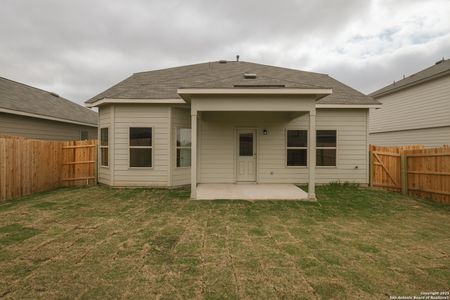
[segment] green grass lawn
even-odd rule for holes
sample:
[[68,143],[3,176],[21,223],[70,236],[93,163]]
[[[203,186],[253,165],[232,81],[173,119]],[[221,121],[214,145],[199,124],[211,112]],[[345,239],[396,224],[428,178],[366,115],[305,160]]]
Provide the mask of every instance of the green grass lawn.
[[102,187],[62,189],[0,203],[0,296],[7,298],[174,298],[243,298],[250,299],[273,298],[337,298],[369,298],[386,299],[391,295],[416,295],[424,291],[444,291],[450,288],[450,206],[439,205],[393,193],[347,186],[332,185],[317,188],[318,202],[272,201],[190,201],[188,190],[137,189],[119,190]]

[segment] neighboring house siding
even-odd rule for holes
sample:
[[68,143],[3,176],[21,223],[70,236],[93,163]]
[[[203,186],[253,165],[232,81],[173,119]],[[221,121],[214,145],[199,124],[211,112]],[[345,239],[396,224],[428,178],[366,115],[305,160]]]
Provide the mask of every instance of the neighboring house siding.
[[[112,146],[111,131],[111,127],[112,105],[108,106],[101,106],[98,111],[99,115],[99,121],[98,136],[100,137],[100,129],[107,127],[109,128],[109,165],[113,164],[112,163],[111,150]],[[111,185],[111,173],[110,166],[106,167],[101,166],[100,163],[101,159],[100,158],[100,146],[98,149],[98,181],[104,184]],[[99,142],[100,145],[100,138]]]
[[[169,138],[170,134],[169,113],[170,107],[166,106],[130,104],[115,104],[113,109],[114,113],[114,127],[111,132],[112,136],[112,140],[110,144],[115,146],[111,152],[113,157],[110,161],[113,165],[114,174],[113,181],[113,186],[168,186],[169,164]],[[153,148],[152,153],[153,156],[151,168],[129,168],[129,127],[152,127],[152,131],[153,139],[152,144]]]
[[0,135],[22,136],[27,138],[51,140],[80,140],[81,131],[88,131],[89,137],[91,139],[97,139],[97,128],[95,127],[85,126],[36,118],[17,115],[4,113],[0,113]]
[[428,147],[436,147],[441,146],[445,144],[450,145],[450,126],[446,127],[440,127],[436,128],[420,129],[400,131],[380,133],[374,133],[370,134],[369,140],[371,144],[383,146],[406,145],[410,145],[419,144],[424,145]]
[[[253,127],[258,129],[257,138],[258,149],[257,154],[257,181],[261,183],[308,183],[308,169],[304,167],[286,167],[286,129],[308,129],[308,113],[300,114],[276,112],[204,112],[199,123],[199,158],[199,183],[235,183],[235,150],[236,144],[235,127]],[[317,129],[337,129],[337,167],[318,167],[316,173],[316,183],[327,183],[331,181],[349,181],[361,183],[368,183],[367,172],[367,110],[361,109],[317,109]],[[269,134],[264,136],[261,131],[266,128]]]
[[[447,76],[392,93],[376,99],[382,102],[382,108],[370,111],[370,133],[394,131],[436,127],[450,126],[450,76]],[[414,140],[408,140],[408,144],[415,143]],[[398,133],[399,136],[404,136],[404,133]]]
[[172,134],[171,138],[172,142],[171,153],[172,168],[171,177],[172,175],[171,181],[172,179],[171,185],[175,186],[182,185],[190,184],[190,176],[191,168],[177,168],[176,144],[177,140],[177,128],[191,128],[190,108],[180,108],[172,107],[171,110],[171,130]]

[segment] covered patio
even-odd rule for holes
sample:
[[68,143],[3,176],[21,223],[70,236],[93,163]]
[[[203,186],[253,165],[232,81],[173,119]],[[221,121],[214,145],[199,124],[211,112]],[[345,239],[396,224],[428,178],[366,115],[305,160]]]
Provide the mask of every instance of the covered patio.
[[[270,78],[257,78],[254,73],[227,79],[227,82],[215,82],[210,86],[178,88],[178,93],[191,107],[191,130],[192,134],[191,165],[191,199],[286,199],[290,200],[315,199],[316,132],[316,101],[332,93],[330,88],[276,81]],[[288,167],[285,157],[269,158],[270,154],[284,153],[285,127],[294,113],[307,117],[299,125],[308,134],[303,139],[308,141],[303,150],[307,158],[298,170],[302,168],[306,171],[294,172],[295,168]],[[276,115],[282,116],[283,120],[268,129],[268,122]],[[308,182],[308,194],[300,189],[293,183]],[[209,125],[201,120],[208,121],[205,114],[217,113],[214,117],[209,119]],[[221,123],[216,122],[226,115],[230,117]],[[299,179],[300,173],[307,178]],[[272,164],[272,169],[263,167]]]
[[293,184],[197,184],[197,200],[216,200],[220,199],[241,200],[309,200],[308,193]]

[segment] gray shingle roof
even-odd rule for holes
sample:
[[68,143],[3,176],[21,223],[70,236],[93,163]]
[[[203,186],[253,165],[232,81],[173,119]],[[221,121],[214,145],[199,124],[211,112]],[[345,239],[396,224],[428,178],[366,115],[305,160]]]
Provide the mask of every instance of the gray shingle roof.
[[63,119],[69,121],[85,123],[95,125],[97,125],[98,115],[96,112],[49,92],[1,77],[0,78],[0,108],[2,108],[50,117]]
[[229,61],[225,63],[217,62],[211,62],[145,72],[136,73],[107,90],[90,99],[85,103],[91,103],[104,98],[127,99],[178,99],[177,89],[183,87],[231,87],[243,81],[242,77],[244,73],[255,73],[260,84],[279,83],[290,87],[313,88],[323,87],[332,88],[333,93],[321,99],[316,103],[325,104],[380,104],[376,100],[357,91],[325,74],[316,73],[246,62]]
[[446,75],[450,75],[450,59],[442,60],[438,62],[434,65],[418,72],[396,82],[391,84],[371,93],[370,96],[377,97],[397,91],[435,78]]

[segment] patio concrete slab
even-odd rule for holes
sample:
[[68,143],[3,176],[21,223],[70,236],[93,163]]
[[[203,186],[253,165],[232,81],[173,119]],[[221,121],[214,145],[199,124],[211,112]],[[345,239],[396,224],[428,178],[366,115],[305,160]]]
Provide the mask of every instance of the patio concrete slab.
[[197,200],[209,200],[226,199],[235,200],[239,199],[244,200],[308,200],[308,193],[293,184],[199,184],[197,187]]

